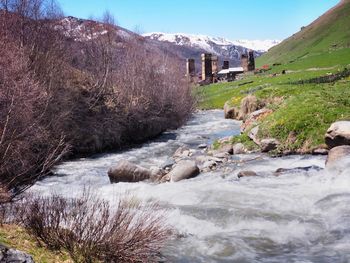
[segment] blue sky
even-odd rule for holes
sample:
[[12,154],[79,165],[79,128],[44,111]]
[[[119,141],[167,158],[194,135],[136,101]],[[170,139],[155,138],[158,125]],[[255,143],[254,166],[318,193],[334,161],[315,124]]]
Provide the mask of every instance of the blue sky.
[[224,37],[232,40],[239,39],[283,39],[298,31],[301,27],[310,23],[330,8],[337,4],[340,0],[96,0],[95,0],[58,0],[65,14],[81,18],[100,17],[108,9],[115,17],[119,26],[141,33],[154,32],[202,34],[206,35]]

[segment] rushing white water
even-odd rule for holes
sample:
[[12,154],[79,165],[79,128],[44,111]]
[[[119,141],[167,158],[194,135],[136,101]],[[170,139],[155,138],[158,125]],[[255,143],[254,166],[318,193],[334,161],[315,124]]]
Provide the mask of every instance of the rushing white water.
[[[221,111],[198,112],[187,125],[177,131],[166,133],[158,139],[135,149],[113,154],[109,154],[67,162],[57,167],[54,176],[37,183],[31,191],[49,194],[53,192],[67,196],[81,193],[86,186],[108,200],[115,201],[116,197],[127,191],[144,200],[156,200],[169,210],[169,222],[185,237],[174,241],[163,251],[169,262],[298,262],[307,263],[350,262],[350,168],[342,172],[312,169],[308,171],[291,171],[277,177],[273,174],[277,168],[290,168],[312,166],[324,167],[325,157],[291,156],[273,159],[266,156],[246,155],[232,157],[236,162],[218,171],[202,174],[196,178],[180,182],[155,185],[144,182],[130,184],[126,183],[110,184],[107,174],[107,169],[121,159],[126,159],[147,167],[162,164],[180,145],[188,145],[195,149],[200,143],[209,143],[218,137],[239,134],[239,123],[223,119]],[[257,172],[260,176],[237,179],[237,173],[242,170],[252,170]]]

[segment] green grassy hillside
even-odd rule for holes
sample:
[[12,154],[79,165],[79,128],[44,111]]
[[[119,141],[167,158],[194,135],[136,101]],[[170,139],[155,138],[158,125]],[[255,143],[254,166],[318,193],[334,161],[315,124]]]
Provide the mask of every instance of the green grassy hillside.
[[291,69],[298,69],[314,67],[324,67],[338,65],[346,65],[350,63],[350,0],[343,0],[336,6],[320,17],[311,24],[273,48],[267,53],[257,60],[257,66],[278,64],[282,64],[280,68]]
[[[275,138],[282,142],[280,151],[299,150],[304,153],[308,152],[324,143],[324,135],[331,124],[338,120],[350,120],[350,59],[350,0],[344,0],[310,25],[272,49],[258,60],[258,66],[269,64],[270,68],[267,72],[255,74],[247,74],[243,80],[227,83],[220,83],[197,88],[196,93],[199,99],[199,108],[204,109],[222,108],[226,102],[235,107],[239,107],[243,98],[250,94],[265,102],[267,107],[273,110],[272,114],[259,121],[259,138]],[[288,138],[293,134],[297,138],[292,144]],[[244,134],[236,140],[246,140],[248,136]],[[281,74],[284,69],[286,74]]]

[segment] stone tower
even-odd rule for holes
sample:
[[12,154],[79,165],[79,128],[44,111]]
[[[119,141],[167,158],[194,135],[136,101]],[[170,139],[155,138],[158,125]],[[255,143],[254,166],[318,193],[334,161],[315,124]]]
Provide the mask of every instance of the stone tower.
[[205,53],[207,54],[201,54],[202,62],[202,80],[204,81],[208,80],[211,81],[212,79],[212,54]]
[[223,64],[222,69],[229,69],[229,61],[223,61]]
[[217,75],[219,71],[218,58],[217,56],[212,56],[211,65],[212,63],[212,81],[213,83],[217,82]]
[[248,58],[247,54],[242,54],[241,57],[241,65],[244,71],[244,72],[248,72],[249,71],[248,62]]
[[186,76],[189,78],[193,78],[195,75],[195,60],[193,59],[187,59],[186,64]]
[[212,56],[212,61],[211,59],[212,63],[212,72],[213,74],[217,74],[219,70],[218,63],[218,57],[216,56]]
[[254,71],[255,69],[255,59],[254,52],[253,50],[249,50],[248,55],[248,71]]

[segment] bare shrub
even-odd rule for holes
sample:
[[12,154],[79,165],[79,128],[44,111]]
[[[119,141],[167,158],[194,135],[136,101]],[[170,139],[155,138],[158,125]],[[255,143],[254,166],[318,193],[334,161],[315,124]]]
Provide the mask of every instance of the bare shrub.
[[28,68],[28,60],[23,54],[20,49],[10,43],[5,44],[0,42],[0,68],[2,69],[0,75],[0,103],[1,107],[0,116],[0,183],[3,189],[8,190],[13,197],[22,192],[29,186],[33,184],[40,176],[44,176],[57,161],[66,148],[61,138],[56,139],[50,135],[46,127],[42,123],[49,99],[46,92],[39,83],[34,80],[32,75]]
[[160,249],[164,246],[166,241],[171,235],[171,231],[165,221],[165,215],[156,204],[143,204],[135,199],[125,198],[119,201],[116,209],[112,208],[108,202],[95,198],[90,194],[85,194],[80,198],[67,199],[57,196],[32,198],[23,203],[24,213],[20,216],[24,225],[32,235],[52,249],[57,250],[66,250],[75,262],[92,262],[96,260],[107,262],[156,262],[159,256]]
[[179,61],[149,47],[141,37],[131,33],[125,38],[119,32],[120,28],[114,25],[114,18],[106,11],[102,23],[91,21],[79,21],[84,29],[82,40],[77,41],[67,35],[67,28],[60,26],[61,12],[53,0],[0,0],[0,185],[3,190],[9,192],[10,198],[3,195],[1,199],[8,200],[21,193],[33,184],[41,177],[49,174],[51,168],[69,151],[73,154],[90,154],[107,150],[114,150],[131,143],[140,142],[158,135],[167,129],[179,127],[189,116],[193,109],[193,101],[190,88],[184,78]]

